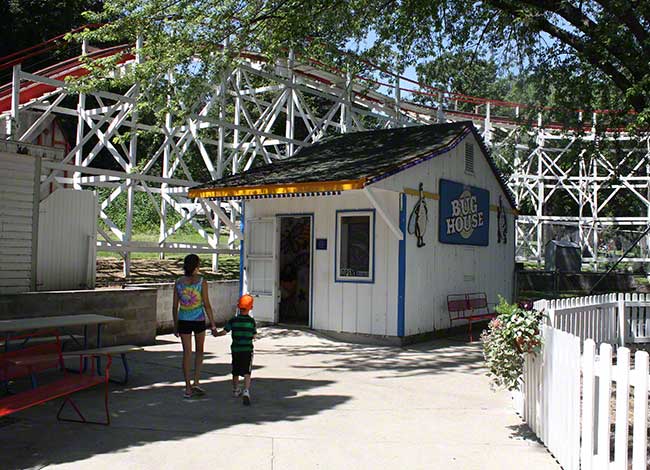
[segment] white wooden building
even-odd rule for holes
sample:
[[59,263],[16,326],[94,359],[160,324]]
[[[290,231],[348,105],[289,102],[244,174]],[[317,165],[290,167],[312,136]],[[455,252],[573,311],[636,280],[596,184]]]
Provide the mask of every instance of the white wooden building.
[[485,292],[492,303],[500,295],[512,300],[514,279],[514,218],[516,214],[514,200],[471,122],[456,123],[388,129],[342,135],[302,150],[296,157],[215,181],[190,191],[190,196],[217,199],[243,198],[245,239],[242,245],[241,290],[257,297],[253,314],[260,321],[303,324],[315,329],[332,332],[379,336],[401,342],[451,326],[446,301],[449,294]]
[[95,283],[96,240],[98,209],[97,198],[93,192],[64,188],[54,189],[53,185],[41,183],[42,163],[60,161],[63,157],[63,151],[55,148],[0,140],[0,295],[21,293],[30,291],[71,290],[93,288]]

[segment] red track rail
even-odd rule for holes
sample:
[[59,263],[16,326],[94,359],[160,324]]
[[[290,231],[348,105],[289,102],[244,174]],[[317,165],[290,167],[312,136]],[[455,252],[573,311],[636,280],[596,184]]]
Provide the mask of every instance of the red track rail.
[[[518,121],[512,116],[513,109],[532,109],[530,105],[520,103],[489,99],[451,92],[427,85],[389,71],[373,63],[356,57],[372,69],[417,86],[419,89],[400,87],[400,91],[436,99],[442,97],[451,101],[482,106],[489,104],[492,108],[492,121],[505,124],[518,125]],[[56,48],[67,33],[50,39],[44,42],[0,58],[0,70],[4,70],[20,63],[27,59],[44,53]],[[84,67],[79,56],[64,61],[39,71],[34,74],[63,81],[68,77],[79,77],[87,75],[89,71]],[[22,82],[19,103],[24,104],[56,89],[53,85],[31,82]],[[91,58],[104,58],[120,53],[124,54],[118,63],[123,63],[134,58],[133,54],[128,52],[130,45],[121,45],[96,51],[87,55]],[[11,82],[0,87],[0,113],[11,110]],[[346,72],[313,58],[305,57],[302,60],[339,76],[344,76]],[[444,110],[448,114],[462,116],[472,120],[485,119],[482,114],[463,111]],[[371,78],[355,75],[353,79],[373,85],[394,88],[392,84],[384,83]],[[330,80],[305,71],[295,70],[296,73],[325,84],[332,85]],[[406,107],[413,106],[435,112],[436,108],[425,104],[411,102],[404,100],[403,112]],[[252,52],[241,53],[241,57],[263,61],[268,60],[264,55]],[[359,94],[364,100],[381,104],[389,103],[365,94]],[[603,109],[592,111],[596,114],[606,114],[619,113],[620,111]],[[91,28],[96,28],[102,25],[95,24],[83,26],[72,31],[72,33]],[[548,128],[563,128],[562,124],[550,122],[543,125]],[[556,108],[543,107],[539,111],[560,111]],[[498,109],[507,109],[507,116],[499,115]],[[583,128],[588,129],[592,124],[586,121]],[[340,53],[350,55],[347,51]],[[581,110],[573,110],[577,114]]]

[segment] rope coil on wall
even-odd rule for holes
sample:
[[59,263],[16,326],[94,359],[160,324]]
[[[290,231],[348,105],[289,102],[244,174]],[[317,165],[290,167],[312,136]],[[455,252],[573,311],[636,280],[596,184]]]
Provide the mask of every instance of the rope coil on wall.
[[423,183],[420,182],[418,189],[418,199],[409,217],[408,226],[408,233],[417,237],[417,247],[422,247],[426,245],[424,241],[424,235],[425,235],[428,223],[428,211],[423,192]]

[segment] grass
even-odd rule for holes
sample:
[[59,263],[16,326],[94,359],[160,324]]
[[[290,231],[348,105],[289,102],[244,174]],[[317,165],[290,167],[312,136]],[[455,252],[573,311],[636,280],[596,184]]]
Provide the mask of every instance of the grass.
[[[172,282],[182,274],[182,261],[188,253],[168,253],[161,261],[159,253],[151,253],[135,252],[131,253],[131,272],[128,278],[124,278],[123,271],[122,257],[120,253],[104,251],[97,251],[97,274],[96,281],[98,287],[121,286],[128,284],[157,283]],[[217,272],[212,271],[212,254],[198,254],[201,261],[201,268],[202,276],[207,280],[234,280],[239,279],[240,260],[238,255],[219,255],[219,263]],[[206,241],[197,233],[188,231],[175,234],[168,238],[167,242],[175,242],[195,244],[202,244]],[[141,233],[133,233],[133,241],[157,243],[160,236],[156,233]],[[227,241],[228,232],[224,230],[221,235],[222,244]],[[239,248],[239,241],[235,241],[235,249]]]
[[[168,238],[166,242],[171,242],[197,244],[202,244],[206,243],[205,239],[193,231],[185,233],[176,233]],[[144,242],[148,242],[153,244],[157,244],[160,235],[156,233],[134,233],[132,237],[132,241]],[[159,259],[159,253],[137,252],[131,252],[131,259]],[[105,251],[97,251],[97,258],[105,258],[122,259],[121,253]],[[165,259],[176,260],[182,260],[188,253],[172,253],[165,255]],[[228,231],[221,231],[221,243],[227,243]],[[199,255],[202,260],[207,259],[211,260],[211,255],[207,254]],[[239,239],[234,242],[235,249],[239,249]],[[224,256],[220,254],[220,259]],[[117,237],[113,240],[117,241]]]

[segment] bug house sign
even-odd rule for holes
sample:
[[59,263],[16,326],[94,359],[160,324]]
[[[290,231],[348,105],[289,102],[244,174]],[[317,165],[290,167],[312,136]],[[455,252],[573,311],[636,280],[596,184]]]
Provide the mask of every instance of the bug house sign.
[[439,242],[449,244],[484,246],[489,246],[489,191],[448,180],[440,179],[440,206],[439,229]]

